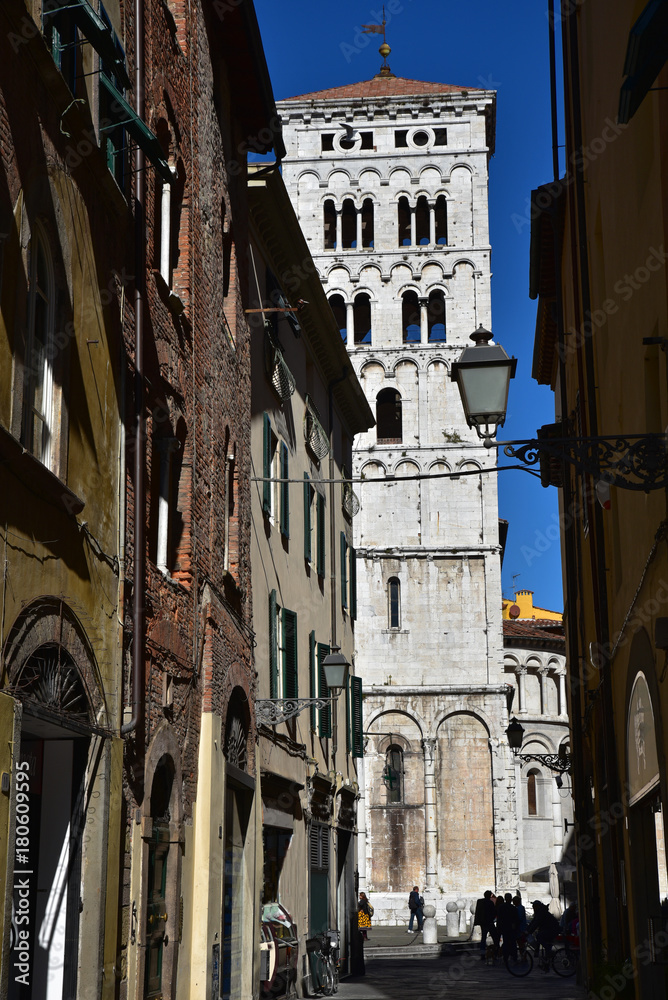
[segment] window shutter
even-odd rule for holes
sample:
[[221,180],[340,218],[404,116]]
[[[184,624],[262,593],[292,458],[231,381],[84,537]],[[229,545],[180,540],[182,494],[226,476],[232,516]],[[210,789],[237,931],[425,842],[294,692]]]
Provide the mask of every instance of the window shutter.
[[277,641],[277,613],[276,590],[271,590],[269,597],[269,664],[270,686],[270,698],[278,698]]
[[350,677],[351,687],[352,744],[352,751],[353,757],[359,758],[364,756],[363,735],[362,698],[362,679],[356,676]]
[[[318,673],[319,684],[318,697],[324,698],[329,697],[329,691],[326,683],[323,665],[324,658],[330,654],[330,647],[322,643],[317,643]],[[319,736],[326,738],[331,737],[331,705],[327,705],[327,707],[319,710]]]
[[271,512],[271,484],[270,480],[271,472],[271,426],[269,418],[265,411],[263,418],[263,512],[268,516]]
[[320,828],[321,854],[321,866],[322,870],[328,870],[330,861],[330,850],[329,827],[323,824]]
[[311,487],[308,475],[304,472],[303,498],[304,504],[304,557],[306,561],[311,562]]
[[[309,635],[309,698],[317,698],[316,646],[315,633],[313,630]],[[316,706],[310,705],[310,718],[311,728],[315,733],[316,727]]]
[[351,705],[350,701],[351,697],[351,682],[352,676],[349,675],[345,691],[345,708],[346,752],[349,755],[351,748]]
[[297,613],[284,608],[282,612],[283,642],[283,689],[285,698],[298,698],[298,668],[297,645]]
[[351,546],[350,549],[350,615],[352,620],[356,620],[357,616],[357,591],[356,568],[356,549]]
[[325,499],[318,492],[316,502],[317,528],[317,572],[319,576],[324,577],[326,570],[325,564],[326,552],[326,531],[325,508]]
[[[281,533],[284,537],[289,538],[289,482],[281,482],[280,488],[281,506],[280,513],[280,527]],[[280,456],[280,476],[283,481],[289,479],[289,467],[288,448],[282,441]]]
[[341,576],[341,602],[342,608],[346,609],[348,606],[348,598],[347,591],[348,587],[347,580],[347,568],[346,564],[347,544],[345,534],[345,532],[341,532],[340,537]]

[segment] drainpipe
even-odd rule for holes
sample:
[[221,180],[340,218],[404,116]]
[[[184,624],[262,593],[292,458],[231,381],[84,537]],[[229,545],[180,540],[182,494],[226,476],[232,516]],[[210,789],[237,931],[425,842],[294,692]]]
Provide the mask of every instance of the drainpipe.
[[[138,145],[134,155],[135,193],[135,382],[134,390],[135,408],[134,503],[132,686],[132,718],[121,727],[121,736],[137,731],[137,739],[143,743],[144,645],[145,535],[145,457],[146,447],[145,434],[143,329],[145,281],[145,192],[144,153]],[[143,119],[144,111],[144,19],[143,0],[135,0],[135,109],[138,116]]]

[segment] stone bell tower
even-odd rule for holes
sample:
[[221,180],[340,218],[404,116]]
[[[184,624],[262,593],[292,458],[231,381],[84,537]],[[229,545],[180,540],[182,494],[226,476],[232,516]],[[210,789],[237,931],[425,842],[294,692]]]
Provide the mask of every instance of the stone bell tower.
[[444,919],[447,901],[476,898],[486,888],[510,889],[519,883],[514,769],[504,731],[509,721],[503,670],[500,562],[496,474],[477,474],[496,462],[466,425],[457,389],[449,379],[450,368],[479,324],[491,329],[488,163],[494,150],[495,92],[393,76],[383,44],[384,65],[373,79],[278,101],[287,149],[283,176],[356,371],[376,417],[376,426],[355,440],[353,473],[362,508],[355,520],[358,592],[356,671],[364,680],[364,725],[368,740],[360,778],[364,800],[358,816],[360,885],[374,901],[376,922],[392,924],[407,919],[406,894],[417,883]]

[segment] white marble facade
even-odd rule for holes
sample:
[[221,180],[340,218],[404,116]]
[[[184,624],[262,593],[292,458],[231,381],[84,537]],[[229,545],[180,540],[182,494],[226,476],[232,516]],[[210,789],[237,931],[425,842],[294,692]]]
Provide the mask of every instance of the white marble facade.
[[[450,367],[479,323],[491,329],[488,164],[494,141],[495,92],[377,77],[372,81],[279,102],[287,151],[282,173],[364,391],[377,418],[377,427],[355,439],[353,472],[362,508],[354,521],[358,590],[356,672],[364,678],[364,726],[368,736],[359,841],[360,884],[375,904],[375,923],[392,924],[407,920],[407,893],[417,883],[444,919],[446,903],[465,898],[467,905],[487,888],[512,889],[520,883],[514,765],[506,740],[508,686],[504,670],[496,475],[464,475],[495,464],[496,456],[485,450],[467,427]],[[460,473],[455,478],[437,478],[437,473]]]

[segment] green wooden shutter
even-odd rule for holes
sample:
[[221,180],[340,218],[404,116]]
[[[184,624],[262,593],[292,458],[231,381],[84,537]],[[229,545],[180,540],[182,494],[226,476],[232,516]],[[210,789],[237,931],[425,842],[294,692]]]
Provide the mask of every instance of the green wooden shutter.
[[277,613],[276,590],[271,590],[269,597],[269,666],[270,688],[270,698],[278,698],[278,661],[277,638]]
[[283,646],[283,690],[285,698],[298,698],[298,662],[297,639],[297,614],[285,608],[282,610]]
[[316,502],[317,528],[317,572],[319,576],[324,577],[326,570],[325,560],[326,558],[326,531],[325,508],[325,498],[318,492]]
[[304,473],[303,497],[304,507],[304,559],[311,562],[311,487],[308,474]]
[[[281,533],[284,537],[289,538],[289,482],[281,482],[280,491],[281,502],[280,505],[280,527]],[[280,478],[286,481],[289,477],[289,467],[288,448],[282,441],[280,455]]]
[[347,681],[344,695],[345,699],[345,721],[346,753],[349,754],[351,749],[351,706],[350,701],[351,683],[352,675],[349,675]]
[[[315,633],[313,630],[309,635],[309,698],[317,698],[316,646]],[[310,718],[311,728],[315,733],[316,727],[316,706],[310,705]]]
[[350,677],[351,691],[352,740],[352,752],[354,758],[364,757],[363,734],[362,699],[362,679],[356,676]]
[[356,549],[351,546],[350,549],[350,615],[352,620],[356,620],[357,614],[357,590],[356,567]]
[[263,511],[266,515],[270,515],[271,511],[271,484],[270,480],[271,472],[271,424],[267,413],[265,411],[263,418]]
[[345,533],[341,531],[340,536],[340,548],[341,568],[340,572],[341,578],[341,604],[344,609],[348,607],[347,582],[347,570],[346,561],[347,545]]
[[[330,651],[330,647],[322,643],[317,643],[318,672],[318,678],[319,682],[318,697],[329,697],[329,690],[326,683],[323,665],[325,657],[329,655]],[[324,708],[319,710],[319,735],[322,737],[331,737],[332,728],[331,725],[331,704]]]

